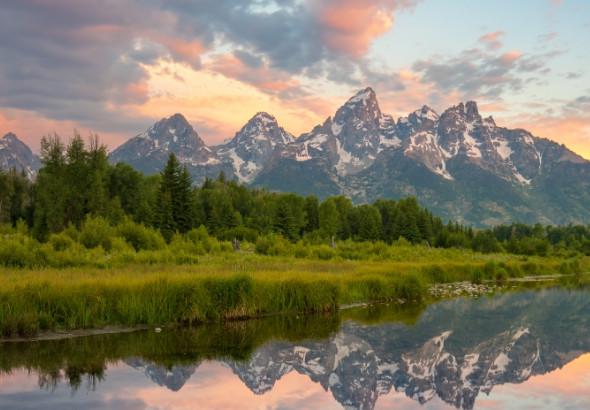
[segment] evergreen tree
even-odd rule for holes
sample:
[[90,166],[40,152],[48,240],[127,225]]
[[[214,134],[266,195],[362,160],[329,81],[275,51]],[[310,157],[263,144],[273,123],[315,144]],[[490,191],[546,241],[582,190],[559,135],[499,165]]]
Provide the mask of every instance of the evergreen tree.
[[88,153],[85,148],[85,144],[80,135],[76,133],[68,145],[66,151],[65,181],[66,191],[66,223],[71,223],[79,228],[84,220],[87,212],[87,196],[92,183],[92,177],[88,159]]
[[183,167],[179,174],[175,194],[174,192],[175,199],[173,209],[176,226],[179,232],[183,233],[187,232],[192,228],[194,223],[193,204],[192,180],[187,168]]
[[156,204],[156,210],[155,215],[158,228],[167,242],[169,242],[174,234],[178,230],[174,220],[172,200],[172,196],[170,191],[163,189],[161,189],[158,193]]
[[305,232],[311,232],[315,231],[319,229],[319,202],[316,196],[309,196],[305,198],[304,210],[305,212],[305,219],[306,223],[304,228]]
[[59,137],[55,134],[51,137],[43,137],[41,141],[41,159],[43,166],[38,173],[34,190],[35,202],[35,208],[33,232],[38,239],[45,239],[49,233],[61,231],[66,228],[66,196],[68,188],[66,184],[65,171],[65,162],[64,146]]
[[192,188],[192,181],[187,169],[181,166],[172,152],[161,175],[160,187],[157,196],[155,217],[156,219],[156,225],[162,232],[169,237],[176,231],[183,233],[188,231],[193,227],[194,219],[193,199]]
[[367,241],[374,241],[380,239],[381,235],[381,226],[382,222],[379,210],[375,206],[369,205],[362,205],[357,207],[352,211],[351,215],[354,215],[353,219],[355,220],[353,230],[353,237],[358,240]]
[[108,180],[108,174],[109,166],[106,146],[100,144],[97,134],[90,137],[88,154],[87,152],[89,172],[88,187],[85,200],[86,204],[85,213],[90,213],[96,215],[105,215],[114,212],[119,212],[114,210],[109,210],[109,206],[113,203],[109,199],[109,193],[107,188]]
[[276,201],[276,208],[275,212],[274,225],[277,231],[289,239],[294,240],[300,237],[301,230],[303,229],[305,222],[305,216],[303,208],[303,199],[295,194],[283,194],[278,197]]

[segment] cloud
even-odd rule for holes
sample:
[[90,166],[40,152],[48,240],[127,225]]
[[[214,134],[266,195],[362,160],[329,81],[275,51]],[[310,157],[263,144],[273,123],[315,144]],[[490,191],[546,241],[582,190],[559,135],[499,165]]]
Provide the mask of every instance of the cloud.
[[550,32],[540,35],[539,35],[538,39],[543,43],[548,43],[556,39],[559,35],[559,33],[555,32]]
[[[101,132],[134,133],[154,118],[142,116],[140,108],[153,97],[148,84],[152,73],[147,69],[163,60],[185,64],[195,70],[202,70],[204,61],[224,75],[252,85],[270,95],[282,98],[300,98],[306,93],[295,77],[302,76],[358,86],[372,73],[360,71],[372,41],[392,26],[396,11],[411,8],[415,0],[369,0],[359,7],[358,2],[328,0],[260,0],[256,2],[244,2],[240,0],[202,0],[195,2],[180,0],[90,0],[83,2],[68,0],[7,0],[0,3],[0,109],[27,110],[47,119],[59,122],[70,121]],[[223,56],[208,56],[217,49],[230,50]]]
[[98,131],[132,132],[144,121],[132,107],[146,102],[149,97],[148,78],[144,65],[152,63],[161,58],[173,58],[177,55],[194,62],[196,54],[201,49],[179,39],[171,40],[163,34],[166,30],[155,33],[147,28],[167,19],[159,13],[141,8],[132,2],[115,0],[78,2],[57,0],[50,3],[38,0],[8,0],[0,3],[0,77],[0,107],[27,110],[57,121],[73,121]]
[[353,0],[328,0],[315,2],[313,6],[323,42],[331,50],[342,53],[353,58],[359,58],[367,53],[373,40],[382,35],[390,29],[394,21],[394,11],[402,7],[407,8],[413,4],[406,2],[375,0],[360,2]]
[[272,69],[279,69],[294,74],[300,74],[309,71],[317,73],[320,69],[330,75],[330,70],[337,70],[338,64],[323,64],[327,62],[340,63],[345,58],[359,59],[367,53],[372,42],[390,28],[393,23],[395,12],[412,8],[418,0],[371,0],[361,3],[350,0],[339,1],[333,0],[303,0],[259,1],[255,8],[240,0],[204,0],[194,3],[177,0],[170,0],[162,3],[163,8],[178,16],[181,22],[180,26],[202,40],[207,45],[212,44],[216,41],[227,43],[255,55],[264,57]]
[[493,32],[490,32],[483,35],[479,38],[479,41],[485,44],[488,48],[493,50],[498,49],[502,47],[502,42],[501,40],[505,33],[502,31],[497,31]]
[[[590,95],[583,95],[571,100],[563,102],[562,104],[552,103],[549,109],[533,114],[521,113],[517,116],[506,119],[510,126],[528,129],[536,135],[554,140],[565,145],[572,150],[590,160]],[[539,104],[536,108],[547,108],[547,104]]]
[[528,55],[516,50],[501,53],[474,48],[462,52],[455,56],[433,56],[428,59],[417,61],[411,68],[422,75],[422,81],[434,84],[442,91],[456,90],[463,95],[465,99],[477,99],[478,97],[499,98],[508,91],[515,92],[520,91],[528,81],[535,78],[530,75],[543,75],[548,73],[547,61],[556,53],[547,53],[535,55]]
[[290,98],[302,96],[307,93],[301,87],[300,83],[291,75],[283,71],[270,68],[267,63],[263,59],[242,51],[239,51],[232,54],[223,54],[215,56],[211,60],[205,67],[214,72],[220,73],[227,77],[235,79],[254,86],[263,92],[285,98]]

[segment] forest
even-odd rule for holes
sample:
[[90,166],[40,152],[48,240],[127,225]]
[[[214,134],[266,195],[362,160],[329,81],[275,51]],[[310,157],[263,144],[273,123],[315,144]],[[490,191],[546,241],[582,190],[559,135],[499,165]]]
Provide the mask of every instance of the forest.
[[128,232],[123,237],[137,249],[146,245],[131,236],[151,236],[154,243],[163,240],[169,244],[175,235],[184,235],[197,229],[221,241],[258,243],[257,251],[264,253],[265,244],[292,243],[325,244],[335,248],[338,241],[368,242],[390,244],[400,240],[427,247],[468,249],[484,253],[507,253],[525,255],[590,255],[590,226],[556,226],[528,225],[516,223],[485,229],[474,229],[453,221],[443,221],[419,205],[414,197],[397,200],[379,200],[372,204],[355,205],[344,196],[330,197],[322,201],[313,196],[303,197],[295,194],[271,192],[262,189],[250,188],[228,179],[222,173],[218,178],[206,180],[200,187],[194,187],[190,175],[172,153],[165,168],[159,175],[145,176],[123,163],[109,164],[106,147],[94,135],[87,143],[77,134],[65,145],[58,135],[42,139],[41,145],[42,166],[34,182],[14,170],[0,171],[0,222],[7,233],[18,226],[39,243],[79,238],[80,233],[97,237],[81,241],[86,247],[109,246],[99,236],[115,229]]

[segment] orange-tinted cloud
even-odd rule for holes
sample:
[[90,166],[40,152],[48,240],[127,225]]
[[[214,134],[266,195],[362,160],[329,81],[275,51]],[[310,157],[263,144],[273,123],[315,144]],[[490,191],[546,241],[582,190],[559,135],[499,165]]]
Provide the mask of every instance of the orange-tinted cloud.
[[[337,107],[337,103],[329,97],[304,94],[285,99],[281,99],[269,90],[280,90],[292,85],[286,77],[286,84],[279,84],[284,79],[260,79],[258,83],[252,84],[233,78],[242,72],[241,65],[234,71],[227,67],[226,75],[207,69],[196,71],[186,66],[162,61],[158,66],[148,68],[150,75],[150,86],[152,97],[138,109],[146,117],[162,118],[177,112],[183,113],[196,128],[207,143],[221,143],[224,139],[231,138],[257,111],[265,111],[275,116],[282,127],[296,135],[308,131],[315,125],[320,122]],[[234,61],[232,56],[224,56],[223,63]]]
[[152,39],[163,45],[169,50],[175,60],[186,62],[196,67],[200,66],[200,58],[202,54],[206,49],[200,40],[187,40],[177,37],[158,35],[160,34],[151,34]]
[[359,58],[367,53],[372,42],[391,28],[394,21],[394,13],[397,8],[410,6],[411,2],[407,1],[383,0],[372,0],[360,2],[353,0],[329,0],[318,2],[315,12],[321,28],[322,39],[329,48],[355,58]]
[[[0,136],[12,131],[33,150],[38,152],[40,145],[41,137],[57,133],[65,142],[72,137],[75,130],[79,132],[84,138],[96,132],[74,121],[65,121],[54,120],[43,116],[37,113],[23,110],[9,109],[3,109],[0,113]],[[100,132],[99,135],[100,141],[111,148],[118,145],[124,140],[132,136],[119,133]]]
[[511,64],[522,57],[522,53],[517,50],[513,50],[502,54],[500,58],[503,63],[507,64]]
[[233,54],[224,54],[215,57],[206,67],[215,72],[222,74],[227,77],[231,78],[253,85],[262,91],[272,94],[284,92],[291,90],[296,93],[300,86],[299,81],[291,76],[293,75],[281,71],[269,68],[266,63],[262,62],[256,67],[249,66],[244,62]]
[[483,35],[479,38],[479,41],[485,43],[488,48],[493,49],[498,49],[502,47],[502,42],[501,40],[504,35],[504,31],[497,31],[493,32],[490,32]]

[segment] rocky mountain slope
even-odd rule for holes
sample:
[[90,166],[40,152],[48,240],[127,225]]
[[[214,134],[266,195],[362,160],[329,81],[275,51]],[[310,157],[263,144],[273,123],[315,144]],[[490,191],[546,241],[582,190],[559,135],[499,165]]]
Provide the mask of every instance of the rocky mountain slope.
[[33,178],[40,165],[40,160],[31,150],[28,146],[24,143],[13,133],[9,133],[0,138],[0,169],[6,170],[13,169],[13,168],[20,172],[24,171],[29,178]]
[[[162,119],[144,132],[132,138],[109,154],[111,162],[125,162],[148,174],[160,172],[172,151],[188,168],[197,185],[207,177],[217,177],[221,171],[228,177],[249,185],[322,197],[343,194],[358,203],[369,203],[380,198],[400,198],[415,195],[422,204],[441,217],[477,226],[486,226],[515,221],[550,224],[590,223],[590,162],[561,145],[547,139],[539,138],[522,129],[510,129],[500,126],[491,117],[483,118],[475,102],[460,103],[439,114],[426,105],[396,120],[381,111],[375,92],[369,87],[354,95],[330,117],[307,133],[295,138],[278,124],[276,119],[268,113],[257,113],[231,139],[222,145],[208,146],[181,114]],[[0,166],[6,167],[16,163],[33,172],[38,165],[31,165],[24,159],[4,159]],[[21,147],[9,149],[10,157],[31,158]],[[0,144],[0,161],[8,156]]]
[[[560,224],[590,222],[590,209],[583,204],[590,202],[590,162],[563,146],[520,129],[508,129],[497,125],[491,117],[482,117],[475,102],[459,103],[440,114],[425,106],[396,121],[380,109],[375,92],[369,87],[354,95],[331,117],[296,139],[279,126],[275,118],[266,113],[257,113],[227,144],[207,147],[182,116],[178,114],[159,122],[143,134],[134,138],[113,152],[110,159],[130,163],[145,172],[155,172],[161,168],[169,152],[175,152],[189,168],[197,184],[221,172],[244,183],[273,190],[312,194],[322,197],[341,194],[348,196],[356,202],[371,202],[380,198],[399,198],[415,195],[423,205],[442,217],[481,226],[515,221]],[[186,134],[173,134],[170,129],[184,129]],[[175,148],[182,139],[186,152]]]

